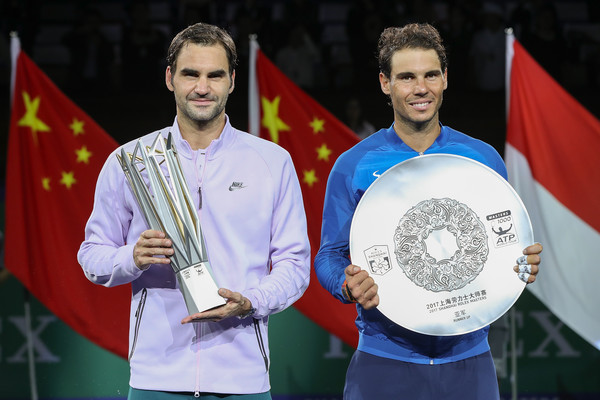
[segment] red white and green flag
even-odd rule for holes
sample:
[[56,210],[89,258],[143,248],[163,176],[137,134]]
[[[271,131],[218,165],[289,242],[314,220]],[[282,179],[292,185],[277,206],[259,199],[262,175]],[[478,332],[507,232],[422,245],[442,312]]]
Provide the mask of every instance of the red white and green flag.
[[507,134],[505,156],[510,182],[521,197],[530,215],[537,240],[544,245],[541,269],[535,284],[528,286],[532,293],[548,307],[556,316],[588,342],[600,350],[600,315],[598,311],[600,270],[597,252],[600,247],[600,168],[598,163],[600,151],[600,122],[568,93],[532,58],[511,33],[507,38]]

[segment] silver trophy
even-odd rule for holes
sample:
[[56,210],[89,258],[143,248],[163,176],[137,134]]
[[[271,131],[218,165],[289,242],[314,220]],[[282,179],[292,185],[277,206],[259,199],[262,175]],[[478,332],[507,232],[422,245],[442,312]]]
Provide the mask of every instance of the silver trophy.
[[[116,155],[147,222],[149,228],[164,232],[171,241],[174,252],[170,259],[188,310],[190,315],[225,304],[225,300],[218,294],[218,287],[209,262],[198,215],[190,194],[170,132],[166,141],[159,132],[150,148],[145,146],[140,138],[132,153],[126,153],[124,149]],[[145,181],[141,171],[145,171],[148,185]],[[165,170],[170,178],[165,177]]]
[[423,334],[445,336],[468,333],[488,325],[504,314],[517,300],[526,285],[513,270],[513,266],[525,247],[533,243],[533,233],[528,213],[518,195],[505,179],[490,168],[472,159],[450,154],[430,154],[411,158],[390,168],[374,181],[361,198],[353,217],[350,233],[350,251],[352,262],[366,270],[377,284],[380,301],[378,309],[391,320],[406,328]]

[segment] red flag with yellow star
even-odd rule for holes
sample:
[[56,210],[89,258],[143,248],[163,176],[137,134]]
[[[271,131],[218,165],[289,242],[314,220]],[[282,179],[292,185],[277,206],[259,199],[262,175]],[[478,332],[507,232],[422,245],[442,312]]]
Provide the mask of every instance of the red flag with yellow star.
[[[265,56],[256,43],[252,41],[249,111],[251,133],[273,141],[286,149],[291,155],[301,184],[308,225],[308,234],[311,245],[313,260],[319,247],[324,197],[328,176],[333,164],[340,154],[351,147],[360,140],[356,134],[291,81]],[[351,346],[357,346],[358,334],[354,322],[356,315],[355,306],[342,303],[336,299],[319,284],[313,269],[311,269],[311,283],[302,298],[295,303],[296,308],[319,325]]]
[[77,252],[84,237],[85,224],[91,212],[96,180],[104,161],[117,144],[108,134],[61,92],[18,46],[13,44],[16,63],[13,73],[14,82],[7,161],[6,204],[5,265],[24,286],[53,313],[77,332],[104,348],[123,357],[127,356],[130,288],[126,286],[109,289],[95,285],[86,279],[77,260]]

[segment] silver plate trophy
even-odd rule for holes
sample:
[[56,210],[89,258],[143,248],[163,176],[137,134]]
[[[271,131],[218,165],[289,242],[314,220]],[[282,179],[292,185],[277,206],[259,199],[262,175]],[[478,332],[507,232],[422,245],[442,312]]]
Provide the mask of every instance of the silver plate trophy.
[[175,253],[169,258],[190,315],[225,304],[225,300],[218,294],[218,287],[215,281],[208,258],[198,215],[190,194],[170,132],[166,140],[158,133],[151,147],[145,146],[140,138],[132,153],[126,153],[123,148],[117,157],[142,211],[149,228],[164,232],[171,241]]
[[482,328],[502,316],[516,301],[526,285],[512,269],[525,247],[533,243],[532,226],[527,212],[520,198],[507,181],[490,168],[476,161],[460,156],[445,154],[420,156],[401,162],[384,173],[366,190],[355,211],[350,232],[350,251],[352,263],[368,271],[379,287],[380,302],[378,309],[392,321],[408,329],[424,334],[444,336],[463,334]]

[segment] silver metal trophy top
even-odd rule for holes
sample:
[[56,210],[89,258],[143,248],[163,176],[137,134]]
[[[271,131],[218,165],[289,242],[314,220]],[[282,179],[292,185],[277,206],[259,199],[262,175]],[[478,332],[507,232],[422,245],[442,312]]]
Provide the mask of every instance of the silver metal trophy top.
[[465,157],[447,154],[433,154],[412,158],[396,165],[383,174],[367,189],[359,203],[352,221],[350,236],[350,251],[352,263],[368,271],[379,287],[380,304],[377,308],[395,323],[419,333],[442,336],[464,334],[481,328],[491,323],[504,314],[520,296],[525,284],[512,269],[523,248],[533,243],[533,233],[528,214],[520,198],[506,180],[487,166]]
[[[171,134],[166,139],[159,133],[149,148],[139,139],[132,153],[126,153],[123,147],[117,157],[149,227],[164,232],[173,244],[174,253],[170,258],[172,267],[178,279],[188,310],[191,315],[226,303],[217,293],[218,289],[208,258],[198,214],[188,188]],[[142,174],[146,176],[148,181],[147,185]]]

